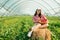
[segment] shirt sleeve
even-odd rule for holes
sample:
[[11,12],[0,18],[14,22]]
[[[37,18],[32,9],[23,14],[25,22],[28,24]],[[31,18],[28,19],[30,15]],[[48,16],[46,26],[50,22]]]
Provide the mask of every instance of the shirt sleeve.
[[35,21],[35,17],[33,15],[32,21],[33,19],[33,23]]
[[34,15],[33,17],[33,21],[34,23],[37,22],[37,19]]
[[42,22],[47,23],[48,23],[48,20],[45,15],[42,15]]
[[48,20],[44,14],[44,18],[46,22]]

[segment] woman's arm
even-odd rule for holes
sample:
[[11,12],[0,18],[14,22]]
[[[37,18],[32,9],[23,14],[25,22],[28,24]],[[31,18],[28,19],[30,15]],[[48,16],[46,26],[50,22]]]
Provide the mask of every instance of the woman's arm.
[[47,20],[44,22],[39,21],[39,23],[43,24],[47,24],[48,22],[48,20]]
[[44,19],[46,20],[40,21],[38,22],[42,24],[40,28],[46,28],[50,25],[48,25],[48,20],[45,16]]
[[42,24],[44,24],[48,23],[48,20],[45,15],[42,14],[41,18],[39,22]]
[[38,22],[38,20],[34,15],[33,20],[33,22]]
[[[38,23],[42,24],[41,27],[38,28],[43,28],[41,29],[46,28],[49,26],[48,23],[44,22],[39,21],[41,22]],[[47,22],[48,22],[48,21],[47,20]]]

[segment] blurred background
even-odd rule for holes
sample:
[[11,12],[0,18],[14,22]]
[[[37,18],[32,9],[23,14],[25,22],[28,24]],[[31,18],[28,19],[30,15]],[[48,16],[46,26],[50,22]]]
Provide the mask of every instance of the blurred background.
[[[34,24],[32,20],[32,16],[34,15],[36,9],[41,9],[42,11],[42,13],[44,13],[49,21],[49,23],[47,24],[49,24],[48,28],[51,32],[51,36],[52,34],[51,39],[52,40],[60,40],[60,0],[0,0],[0,40],[33,40],[33,37],[29,38],[27,36],[27,32],[28,34],[29,30]],[[42,39],[38,39],[36,40],[40,40]],[[34,39],[35,39],[35,38],[34,37]]]
[[18,15],[33,15],[35,11],[37,8],[42,10],[43,13],[49,16],[60,16],[60,0],[0,0],[0,16],[5,16]]

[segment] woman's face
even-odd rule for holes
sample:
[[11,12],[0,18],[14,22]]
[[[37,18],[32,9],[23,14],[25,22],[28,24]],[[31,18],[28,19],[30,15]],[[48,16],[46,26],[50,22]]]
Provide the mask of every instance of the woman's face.
[[37,13],[38,15],[41,11],[39,8],[37,11]]

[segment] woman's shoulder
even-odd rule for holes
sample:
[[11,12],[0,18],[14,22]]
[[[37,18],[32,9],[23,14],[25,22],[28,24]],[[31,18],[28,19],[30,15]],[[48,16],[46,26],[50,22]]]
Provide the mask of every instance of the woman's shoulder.
[[45,14],[41,14],[41,17],[45,17]]
[[33,18],[34,18],[38,16],[33,16]]
[[31,17],[34,19],[37,17],[35,16]]
[[45,14],[41,14],[43,16],[47,16]]

